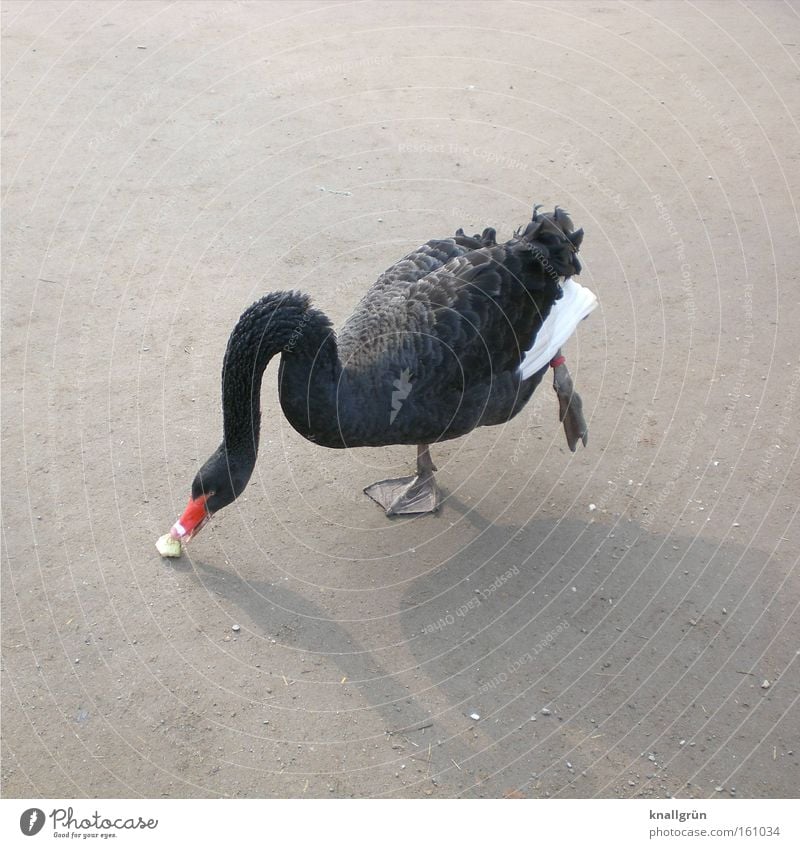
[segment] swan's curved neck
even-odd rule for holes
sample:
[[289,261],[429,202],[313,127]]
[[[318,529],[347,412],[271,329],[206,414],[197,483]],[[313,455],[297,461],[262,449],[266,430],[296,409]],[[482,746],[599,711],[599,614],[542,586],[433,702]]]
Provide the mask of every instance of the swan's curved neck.
[[[327,384],[329,392],[333,394],[338,362],[335,339],[330,322],[323,313],[310,307],[308,297],[294,292],[276,292],[265,296],[243,313],[230,336],[224,360],[222,373],[223,443],[226,452],[235,454],[240,461],[254,464],[258,450],[261,418],[260,407],[261,384],[264,371],[274,355],[282,352],[285,362],[291,360],[310,375],[313,371]],[[308,397],[308,387],[303,387],[303,394]]]

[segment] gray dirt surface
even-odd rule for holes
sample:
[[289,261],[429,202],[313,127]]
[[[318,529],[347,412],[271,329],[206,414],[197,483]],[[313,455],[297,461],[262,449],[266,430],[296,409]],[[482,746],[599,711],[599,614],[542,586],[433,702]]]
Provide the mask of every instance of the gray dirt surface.
[[[3,7],[3,306],[2,791],[6,797],[792,797],[800,784],[797,414],[800,406],[797,179],[798,6],[780,2],[308,2],[4,2]],[[186,504],[192,476],[220,439],[219,371],[228,334],[241,310],[269,289],[300,288],[339,325],[382,268],[428,238],[494,225],[502,238],[529,218],[532,202],[563,205],[585,231],[582,282],[597,292],[601,304],[564,349],[591,428],[588,447],[569,453],[548,380],[516,420],[433,448],[446,503],[438,516],[389,520],[361,492],[369,482],[410,472],[415,451],[404,447],[333,452],[306,442],[283,420],[275,393],[277,359],[264,376],[262,449],[251,486],[194,540],[181,560],[161,560],[153,546]]]

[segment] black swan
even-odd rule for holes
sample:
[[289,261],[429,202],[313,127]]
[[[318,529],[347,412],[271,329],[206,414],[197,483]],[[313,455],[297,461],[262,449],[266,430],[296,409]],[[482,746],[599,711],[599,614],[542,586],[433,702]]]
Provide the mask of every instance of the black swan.
[[579,440],[586,444],[587,427],[560,348],[597,303],[595,295],[572,279],[582,271],[577,255],[583,236],[563,210],[540,214],[536,206],[531,221],[504,244],[497,244],[493,228],[470,238],[460,229],[453,238],[429,241],[381,274],[337,336],[327,316],[310,305],[308,296],[295,292],[271,292],[243,312],[229,339],[222,369],[223,441],[197,473],[186,510],[170,531],[171,540],[188,541],[215,512],[237,499],[247,485],[255,464],[259,445],[261,379],[269,360],[280,352],[279,393],[283,413],[294,428],[308,440],[332,448],[402,444],[417,445],[417,473],[412,477],[379,482],[364,490],[390,514],[434,512],[441,504],[428,445],[467,434],[476,427],[506,423],[524,407],[550,365],[569,448],[574,451]]

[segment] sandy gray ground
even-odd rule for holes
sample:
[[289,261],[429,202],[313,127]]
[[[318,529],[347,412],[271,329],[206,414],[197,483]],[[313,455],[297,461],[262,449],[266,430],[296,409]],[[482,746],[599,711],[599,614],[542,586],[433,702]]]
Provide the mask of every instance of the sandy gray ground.
[[[797,417],[800,410],[797,179],[798,6],[784,2],[206,3],[6,2],[2,6],[4,99],[3,494],[3,792],[8,796],[788,797],[799,786]],[[585,229],[583,278],[602,303],[565,350],[592,428],[588,448],[569,454],[548,384],[516,420],[434,449],[447,502],[438,517],[390,521],[360,493],[365,484],[411,469],[412,448],[327,451],[303,441],[279,415],[273,362],[265,376],[263,446],[253,483],[175,562],[163,562],[152,545],[185,506],[191,477],[220,438],[219,369],[228,333],[242,308],[271,288],[302,288],[339,324],[381,269],[425,239],[494,224],[504,237],[528,218],[532,201],[564,205]]]

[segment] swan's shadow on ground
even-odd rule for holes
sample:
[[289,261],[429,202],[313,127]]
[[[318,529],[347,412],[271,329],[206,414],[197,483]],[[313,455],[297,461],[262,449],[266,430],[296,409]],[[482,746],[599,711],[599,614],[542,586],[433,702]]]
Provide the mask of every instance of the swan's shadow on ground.
[[[474,742],[473,756],[459,765],[471,769],[477,791],[495,796],[516,785],[530,788],[533,774],[554,794],[585,795],[608,792],[608,783],[660,736],[687,738],[706,723],[723,738],[741,718],[742,703],[753,703],[753,679],[737,672],[757,665],[766,645],[787,622],[788,610],[764,613],[790,565],[780,568],[766,551],[708,539],[660,535],[627,520],[612,526],[596,522],[535,520],[520,528],[492,525],[475,510],[462,506],[466,518],[482,531],[462,552],[414,582],[405,595],[403,622],[408,644],[420,667],[452,706],[453,715],[480,715],[479,728],[488,739]],[[746,729],[755,747],[773,722],[766,716]],[[594,764],[583,777],[564,763]],[[708,705],[719,705],[717,714],[701,711],[699,693]],[[781,695],[786,709],[799,687]],[[707,751],[694,769],[714,762]],[[791,662],[791,644],[785,644],[783,663]],[[614,749],[601,758],[599,745]],[[686,759],[701,751],[694,746]],[[775,721],[782,715],[775,703]]]
[[[177,570],[196,579],[206,592],[221,596],[239,611],[249,630],[259,635],[267,642],[272,638],[294,650],[326,658],[329,677],[346,678],[351,686],[356,686],[360,695],[380,718],[384,732],[399,734],[423,726],[430,727],[430,713],[390,668],[386,668],[379,657],[367,644],[359,644],[353,633],[333,620],[328,611],[321,609],[302,595],[280,584],[257,579],[245,580],[234,572],[218,567],[200,558],[193,558],[192,563],[177,563]],[[469,752],[465,748],[457,752],[463,757]]]
[[[607,794],[608,781],[618,778],[631,758],[648,745],[648,737],[674,733],[688,737],[707,718],[691,705],[699,690],[709,683],[708,701],[730,706],[748,679],[732,672],[718,675],[722,666],[750,669],[781,622],[761,615],[781,575],[763,567],[770,558],[766,552],[708,540],[659,536],[629,521],[615,526],[567,520],[531,522],[520,528],[493,524],[451,497],[447,502],[482,531],[469,545],[410,584],[403,598],[402,625],[408,647],[420,668],[420,691],[414,692],[378,659],[378,654],[302,595],[278,583],[245,579],[200,559],[185,567],[205,589],[227,598],[263,637],[292,638],[292,648],[325,654],[354,685],[388,732],[434,723],[434,733],[445,743],[436,748],[434,775],[453,794],[499,795],[513,787],[533,795],[531,773],[550,780],[551,792],[575,795]],[[599,726],[612,753],[602,758],[587,746]],[[582,779],[562,767],[564,756],[590,765]],[[429,693],[451,705],[435,714]]]

